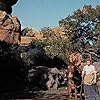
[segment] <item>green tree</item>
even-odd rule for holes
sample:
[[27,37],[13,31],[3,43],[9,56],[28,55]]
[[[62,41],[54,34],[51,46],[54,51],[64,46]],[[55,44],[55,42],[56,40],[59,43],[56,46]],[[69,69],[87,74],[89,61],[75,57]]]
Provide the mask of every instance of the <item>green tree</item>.
[[[82,10],[78,9],[79,10],[75,11],[73,15],[69,16],[64,19],[63,18],[60,22],[59,20],[59,25],[65,28],[65,31],[69,38],[71,43],[74,44],[76,44],[76,46],[77,47],[81,50],[82,50],[86,47],[87,47],[87,45],[89,42],[89,45],[93,47],[95,46],[97,42],[96,41],[100,40],[100,6],[95,7],[97,8],[92,8],[92,7],[90,4],[89,6],[85,5],[84,6]],[[75,45],[71,45],[74,47]],[[85,48],[87,49],[89,48],[87,48]]]
[[81,52],[85,52],[85,50],[94,49],[94,52],[97,48],[100,49],[100,6],[96,6],[96,8],[94,8],[90,5],[83,5],[85,6],[81,9],[79,9],[72,14],[65,18],[60,21],[59,22],[59,27],[63,27],[65,34],[66,34],[64,38],[59,35],[53,31],[54,30],[49,27],[45,27],[40,31],[43,35],[43,40],[41,41],[39,40],[34,42],[36,46],[37,44],[42,45],[39,47],[41,47],[45,50],[45,54],[52,58],[57,57],[58,57],[66,62],[68,61],[69,56],[71,52],[74,48],[78,48],[80,51]]

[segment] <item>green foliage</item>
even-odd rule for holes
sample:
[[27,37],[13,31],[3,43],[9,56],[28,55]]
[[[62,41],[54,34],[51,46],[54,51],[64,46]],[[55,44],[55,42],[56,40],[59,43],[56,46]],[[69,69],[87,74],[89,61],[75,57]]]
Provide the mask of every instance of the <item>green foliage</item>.
[[57,40],[51,42],[53,43],[51,43],[45,47],[46,54],[51,57],[54,58],[55,56],[60,58],[64,60],[68,59],[67,58],[67,55],[66,55],[68,52],[70,48],[70,44],[67,39],[63,40],[60,38]]
[[89,47],[94,46],[95,46],[97,42],[96,41],[100,40],[100,6],[95,7],[97,8],[92,8],[92,7],[90,4],[89,6],[85,5],[84,6],[82,10],[78,9],[77,12],[76,10],[72,16],[69,16],[64,19],[63,18],[60,22],[59,20],[59,25],[64,27],[65,29],[65,31],[68,36],[70,40],[71,43],[72,41],[72,44],[76,44],[78,46],[75,46],[82,50],[83,49],[87,46],[88,43],[91,46]]
[[58,57],[64,60],[65,62],[68,61],[68,58],[71,51],[72,50],[75,48],[77,48],[81,51],[79,52],[84,52],[84,49],[94,48],[99,46],[100,48],[100,8],[99,4],[96,8],[92,8],[91,4],[90,6],[84,5],[83,10],[79,9],[72,14],[74,15],[71,15],[60,21],[59,22],[59,27],[63,27],[65,34],[65,38],[60,37],[62,36],[57,36],[57,32],[56,34],[50,27],[45,27],[39,31],[43,34],[43,38],[44,38],[42,41],[38,40],[39,41],[34,41],[33,44],[38,45],[45,50],[46,55],[47,55],[52,58],[57,57]]
[[65,63],[68,59],[69,52],[71,47],[69,40],[67,38],[63,39],[59,37],[55,40],[54,38],[51,39],[50,37],[48,40],[48,37],[45,37],[45,39],[41,41],[42,40],[36,40],[32,41],[31,45],[34,47],[40,48],[45,50],[45,54],[49,56],[49,57],[53,59],[55,57],[57,57],[65,61]]
[[40,40],[33,40],[30,44],[31,46],[37,48],[41,49],[45,47],[47,45],[46,42],[44,42]]

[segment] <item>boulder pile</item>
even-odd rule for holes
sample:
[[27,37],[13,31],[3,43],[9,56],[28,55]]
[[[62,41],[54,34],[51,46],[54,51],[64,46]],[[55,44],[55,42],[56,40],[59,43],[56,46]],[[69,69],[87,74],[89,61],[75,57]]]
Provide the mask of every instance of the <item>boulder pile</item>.
[[0,0],[0,40],[3,41],[7,42],[8,43],[14,44],[18,43],[18,42],[20,39],[21,30],[21,26],[20,22],[16,16],[12,16],[11,14],[12,10],[11,12],[11,7],[18,1],[16,0],[7,0],[9,1],[5,0]]

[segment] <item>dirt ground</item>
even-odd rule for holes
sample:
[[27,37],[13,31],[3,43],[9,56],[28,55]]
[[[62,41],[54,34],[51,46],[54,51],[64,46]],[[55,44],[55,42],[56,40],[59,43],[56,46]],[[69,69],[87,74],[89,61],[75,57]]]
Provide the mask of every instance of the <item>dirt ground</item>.
[[[69,99],[68,99],[68,95],[66,94],[68,94],[66,89],[63,87],[64,88],[60,88],[57,90],[53,90],[53,89],[46,91],[34,91],[33,94],[30,90],[30,93],[23,93],[19,92],[13,93],[5,93],[1,95],[0,100],[71,100],[75,100],[75,98]],[[77,100],[81,100],[82,99],[77,99]]]
[[[72,99],[69,99],[67,94],[68,94],[66,89],[65,88],[65,87],[62,88],[57,89],[59,90],[53,90],[53,89],[46,91],[34,91],[33,94],[30,90],[30,93],[17,92],[15,93],[8,93],[10,94],[6,93],[1,95],[0,100],[75,100],[74,96]],[[85,99],[81,99],[79,98],[76,100],[83,100]],[[100,87],[98,88],[99,90],[100,92]]]

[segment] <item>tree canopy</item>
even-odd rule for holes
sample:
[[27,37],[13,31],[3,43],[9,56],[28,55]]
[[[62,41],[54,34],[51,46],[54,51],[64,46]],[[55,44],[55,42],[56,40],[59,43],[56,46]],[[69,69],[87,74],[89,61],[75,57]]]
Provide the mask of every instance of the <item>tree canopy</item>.
[[[54,57],[58,57],[64,60],[65,61],[67,61],[70,53],[74,48],[78,48],[79,52],[85,52],[86,49],[87,51],[91,49],[95,52],[100,50],[100,7],[98,4],[95,9],[90,5],[84,5],[82,9],[79,9],[72,14],[63,19],[59,21],[59,28],[61,28],[63,29],[62,33],[63,32],[66,34],[57,35],[60,34],[59,31],[55,32],[54,29],[49,28],[51,27],[45,27],[39,31],[43,34],[43,38],[45,39],[39,41],[38,39],[39,46],[40,45],[46,44],[43,47],[43,48],[48,56],[52,58]],[[63,35],[65,36],[62,36]]]

